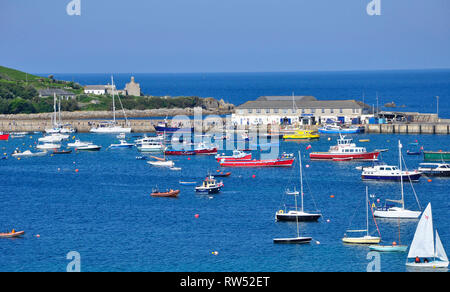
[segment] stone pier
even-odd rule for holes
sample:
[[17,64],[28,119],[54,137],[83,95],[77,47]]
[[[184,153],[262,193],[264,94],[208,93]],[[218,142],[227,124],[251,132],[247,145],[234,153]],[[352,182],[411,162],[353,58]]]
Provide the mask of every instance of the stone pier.
[[450,134],[450,124],[442,124],[424,123],[422,124],[416,123],[412,124],[397,124],[365,125],[366,133],[379,133],[390,134],[394,133],[399,134],[438,134],[443,135]]

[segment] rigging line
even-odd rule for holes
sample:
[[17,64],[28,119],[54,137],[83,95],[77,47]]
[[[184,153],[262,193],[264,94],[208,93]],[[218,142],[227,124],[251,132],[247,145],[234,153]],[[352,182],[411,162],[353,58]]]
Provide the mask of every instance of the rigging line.
[[371,202],[370,204],[370,199],[368,203],[369,204],[371,211],[373,219],[374,222],[377,229],[378,233],[381,239],[382,235],[381,237],[381,231],[380,233],[379,227],[377,223],[376,218],[375,219],[373,208]]
[[[420,211],[421,209],[422,211],[422,207],[420,203],[419,199],[412,182],[410,177],[408,173],[409,182],[411,186],[417,203]],[[407,172],[409,173],[409,171],[406,164],[406,160],[405,162],[403,155],[402,157],[402,160],[405,166]]]
[[[359,211],[359,208],[355,207],[355,210],[350,220],[350,221],[349,225],[347,229],[351,229],[350,228],[352,225],[354,219],[356,215],[357,211]],[[364,197],[364,201],[366,200]]]

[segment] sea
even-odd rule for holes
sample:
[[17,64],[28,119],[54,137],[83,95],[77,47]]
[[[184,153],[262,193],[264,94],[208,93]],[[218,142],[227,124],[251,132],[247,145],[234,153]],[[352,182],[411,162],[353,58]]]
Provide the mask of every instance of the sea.
[[[363,182],[357,167],[371,165],[363,162],[314,162],[309,159],[310,151],[325,151],[336,142],[336,135],[323,135],[318,141],[302,142],[282,142],[271,150],[302,155],[305,191],[304,204],[305,211],[320,211],[323,217],[316,223],[300,223],[300,235],[314,238],[309,245],[275,245],[273,238],[296,237],[297,224],[275,222],[275,213],[286,205],[293,205],[292,197],[286,196],[286,189],[300,188],[298,156],[292,168],[220,169],[213,156],[171,157],[180,171],[154,167],[135,157],[142,155],[135,149],[110,150],[108,146],[119,141],[116,135],[88,134],[81,133],[69,138],[92,142],[103,147],[100,152],[75,152],[71,154],[17,159],[10,156],[14,149],[32,150],[41,134],[35,134],[0,142],[1,153],[9,158],[0,160],[0,184],[2,188],[0,199],[0,233],[13,229],[26,231],[25,237],[16,239],[0,239],[0,271],[65,271],[73,266],[73,254],[80,255],[80,271],[229,272],[321,272],[336,271],[363,272],[374,269],[384,272],[398,272],[413,271],[406,268],[407,253],[370,253],[367,246],[349,246],[341,242],[348,229],[366,229],[365,191],[368,186],[371,202],[380,205],[387,199],[401,199],[400,182]],[[431,112],[436,108],[436,96],[440,96],[442,117],[450,117],[449,94],[450,71],[383,72],[215,74],[135,74],[145,93],[155,95],[192,95],[217,97],[236,104],[265,95],[308,94],[320,98],[360,98],[363,92],[368,103],[374,102],[377,92],[381,101],[407,105],[405,110]],[[450,252],[449,191],[450,178],[422,178],[418,183],[405,183],[405,197],[407,208],[415,210],[423,209],[431,202],[434,222],[446,250]],[[450,137],[446,135],[359,134],[352,136],[356,143],[369,149],[390,149],[382,154],[381,160],[391,165],[398,165],[398,142],[402,142],[404,152],[423,146],[426,150],[450,150]],[[414,235],[418,220],[373,220],[370,212],[370,233],[377,236],[380,232],[384,244],[395,242],[410,245]],[[219,171],[231,171],[230,177],[221,179],[225,183],[222,192],[216,195],[201,195],[196,193],[193,186],[180,185],[180,180],[199,183],[208,175]],[[66,74],[56,76],[86,84],[107,83],[109,74]],[[179,199],[153,198],[149,195],[156,186],[161,190],[180,189]],[[404,156],[408,170],[416,169],[423,160],[423,156]],[[115,77],[120,88],[132,75],[118,73]],[[267,151],[259,149],[252,152],[256,159]],[[127,140],[132,141],[142,134],[127,134]]]

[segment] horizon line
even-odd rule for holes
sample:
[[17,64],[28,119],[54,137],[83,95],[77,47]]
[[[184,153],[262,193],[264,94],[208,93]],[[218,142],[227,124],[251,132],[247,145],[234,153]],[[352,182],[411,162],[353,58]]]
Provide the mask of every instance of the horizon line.
[[325,73],[323,72],[332,73],[359,72],[369,72],[392,71],[446,71],[450,70],[450,67],[446,68],[426,68],[396,69],[359,69],[327,70],[304,70],[298,71],[296,70],[276,71],[217,71],[182,72],[37,72],[39,73],[30,72],[30,74],[36,74],[34,75],[43,74],[256,74],[279,73]]

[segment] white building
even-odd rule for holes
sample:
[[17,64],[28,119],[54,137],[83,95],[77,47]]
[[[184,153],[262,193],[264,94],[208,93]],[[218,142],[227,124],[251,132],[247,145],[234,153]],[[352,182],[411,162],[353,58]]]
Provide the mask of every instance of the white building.
[[105,85],[88,85],[84,87],[84,93],[87,94],[101,95],[105,95],[107,91],[107,86]]
[[232,116],[233,123],[240,125],[275,124],[322,124],[328,121],[339,121],[343,123],[361,123],[371,112],[371,107],[357,100],[318,100],[312,96],[263,96],[254,101],[247,102],[237,107],[235,112]]

